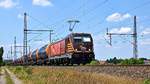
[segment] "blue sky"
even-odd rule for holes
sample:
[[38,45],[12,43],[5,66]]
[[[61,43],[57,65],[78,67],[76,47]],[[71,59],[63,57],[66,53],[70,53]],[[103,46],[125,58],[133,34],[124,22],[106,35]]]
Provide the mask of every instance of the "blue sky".
[[[121,58],[130,58],[133,56],[132,51],[132,37],[130,36],[113,36],[113,46],[109,46],[104,38],[108,40],[108,36],[106,36],[106,28],[108,27],[110,32],[117,33],[132,33],[133,27],[133,16],[135,15],[137,16],[138,44],[139,57],[143,57],[150,58],[150,52],[149,54],[150,48],[150,37],[149,39],[150,33],[150,21],[149,23],[150,17],[150,11],[148,11],[150,7],[150,1],[148,0],[0,0],[0,29],[1,27],[0,36],[0,45],[4,47],[5,51],[4,56],[5,59],[7,59],[7,54],[10,58],[10,53],[8,53],[10,50],[10,46],[13,45],[13,40],[16,35],[17,39],[17,45],[21,45],[23,41],[23,13],[27,11],[28,17],[28,28],[31,29],[53,29],[54,31],[53,37],[52,37],[54,40],[63,38],[64,37],[69,33],[68,29],[69,25],[66,20],[75,19],[76,19],[80,21],[80,23],[75,26],[74,32],[87,32],[92,34],[94,41],[94,47],[96,58],[96,59],[103,60],[114,57]],[[48,43],[48,39],[49,39],[48,33],[36,34],[29,35],[29,39],[36,37],[36,39],[31,40],[29,43],[33,50],[42,46]],[[18,53],[16,57],[20,57],[20,53]],[[17,51],[22,51],[18,47]],[[39,40],[40,38],[40,41],[36,41]]]

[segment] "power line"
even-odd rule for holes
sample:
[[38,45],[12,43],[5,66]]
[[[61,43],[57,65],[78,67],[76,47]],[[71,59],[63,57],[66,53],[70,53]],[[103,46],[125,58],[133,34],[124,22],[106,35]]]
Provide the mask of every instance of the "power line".
[[40,33],[39,35],[37,35],[27,41],[29,42],[33,41],[33,40],[41,35]]
[[[93,8],[89,11],[91,12],[86,13],[88,14],[92,12],[96,9],[98,8],[107,2],[109,1],[107,0],[104,1],[98,4]],[[63,22],[68,18],[63,18],[65,19],[62,19],[58,21],[54,22],[56,23],[50,24],[53,25],[57,24],[58,25],[57,23]],[[83,6],[84,8],[84,4],[80,6],[77,10],[82,8]],[[80,17],[84,16],[82,15],[78,16]],[[88,2],[87,0],[86,4]]]
[[[135,10],[142,7],[147,5],[150,4],[150,1],[146,2],[142,4],[128,10],[123,13],[127,13]],[[105,16],[103,20],[99,22],[98,22],[95,24],[93,25],[96,26],[101,24],[101,25],[105,22],[105,18],[109,15]]]
[[[87,1],[78,7],[77,9],[73,10],[73,13],[71,14],[76,15],[77,11],[81,10],[85,5],[86,4],[90,1],[88,0]],[[55,25],[55,24],[59,25],[57,24],[65,21],[70,17],[66,17],[62,19],[55,22],[49,25]],[[71,8],[71,10],[72,10],[72,9]],[[47,22],[47,21],[46,20],[46,22]]]
[[27,14],[30,18],[36,21],[42,25],[47,28],[49,28],[49,25],[47,25],[40,21],[34,17],[28,14]]
[[104,0],[104,1],[99,3],[91,9],[84,15],[83,14],[77,17],[78,18],[82,18],[82,17],[87,15],[91,13],[97,9],[98,8],[107,3],[109,0]]
[[150,4],[150,1],[146,2],[133,8],[126,11],[124,12],[127,13],[133,11],[140,8]]

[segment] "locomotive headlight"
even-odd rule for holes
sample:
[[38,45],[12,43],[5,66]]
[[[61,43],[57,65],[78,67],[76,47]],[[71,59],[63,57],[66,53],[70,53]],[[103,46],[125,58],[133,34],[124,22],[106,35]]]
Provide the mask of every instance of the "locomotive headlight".
[[77,49],[74,50],[77,51]]
[[88,50],[91,51],[91,49]]

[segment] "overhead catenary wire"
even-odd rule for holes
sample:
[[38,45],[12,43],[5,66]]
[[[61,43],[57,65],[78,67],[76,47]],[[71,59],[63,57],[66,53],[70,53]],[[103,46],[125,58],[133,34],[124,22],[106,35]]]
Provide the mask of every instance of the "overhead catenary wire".
[[77,18],[81,18],[85,16],[86,16],[94,11],[98,8],[107,3],[109,0],[105,0],[99,3],[91,9],[89,10],[88,11],[86,14],[82,14],[78,16],[77,17]]
[[[85,14],[87,14],[93,12],[95,9],[99,8],[101,6],[104,4],[109,1],[108,0],[104,0],[103,2],[101,2],[92,8],[91,10],[90,9],[88,13]],[[55,22],[56,22],[50,25],[55,25],[56,24],[58,25],[58,23],[66,21],[66,19],[68,19],[70,17],[65,18]],[[88,3],[89,1],[85,2],[83,5],[80,6],[80,7],[75,10],[82,9],[85,6],[86,3]],[[81,17],[82,18],[83,15],[81,15],[79,17]],[[77,12],[75,11],[75,13]],[[73,14],[75,14],[73,13]],[[78,17],[78,16],[77,17]]]
[[[141,8],[141,6],[144,6],[149,4],[149,1],[144,3],[142,5],[139,5],[131,9],[127,10],[126,12],[130,12],[136,9]],[[95,8],[98,6],[105,4],[108,0],[106,0],[104,2],[101,3],[99,3],[98,5],[95,6]],[[83,4],[78,9],[81,9],[82,7],[84,7],[85,3]],[[67,19],[66,18],[62,20],[59,21],[61,22]],[[36,19],[39,23],[41,23],[40,21]],[[53,25],[56,24],[57,22],[51,25]],[[88,0],[87,1],[86,3],[88,2]],[[93,8],[94,10],[96,9]],[[101,22],[98,22],[101,23]],[[101,4],[99,5],[99,4]],[[43,23],[42,24],[43,24]],[[97,23],[98,24],[98,23]],[[45,25],[45,24],[44,25]]]
[[[137,9],[141,7],[142,6],[140,5],[136,7],[129,10],[128,9],[129,12],[133,10]],[[145,4],[147,5],[147,2],[141,5],[146,5]],[[104,22],[100,22],[96,24],[102,23],[101,24]],[[81,7],[83,6],[79,7],[79,8],[83,8]],[[109,0],[105,0],[107,1]],[[105,4],[105,1],[104,2]],[[64,19],[63,18],[63,20],[64,20]]]
[[44,27],[49,29],[50,25],[47,25],[42,22],[34,17],[28,14],[26,15],[28,16],[32,19],[38,22],[39,23],[41,23],[39,24],[44,26]]
[[[46,27],[50,27],[49,26],[44,24],[40,21],[32,16],[28,14],[28,16],[42,25]],[[103,1],[105,2],[99,3],[99,4],[94,7],[96,7],[103,5],[104,3],[108,1],[108,0]],[[61,21],[60,19],[60,22],[63,21],[67,20],[66,19],[62,19]],[[79,8],[79,9],[83,7],[83,6],[82,4]],[[58,22],[51,24],[52,25],[56,24]],[[92,8],[94,9],[96,8]],[[87,2],[88,2],[88,1],[87,0]]]
[[[135,7],[127,10],[124,12],[123,11],[124,14],[127,13],[131,12],[145,6],[150,4],[150,1],[146,2]],[[102,24],[101,25],[105,22],[105,18],[109,15],[105,16],[103,20],[94,24],[94,26],[98,25]]]
[[135,10],[145,6],[150,4],[150,1],[146,1],[148,2],[142,3],[142,4],[130,9],[124,12],[125,13],[131,12]]

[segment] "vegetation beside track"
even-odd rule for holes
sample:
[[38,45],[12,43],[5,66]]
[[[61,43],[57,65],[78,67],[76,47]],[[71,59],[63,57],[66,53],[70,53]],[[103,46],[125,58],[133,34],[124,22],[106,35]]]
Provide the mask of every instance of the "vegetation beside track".
[[0,65],[1,67],[4,63],[3,62],[3,58],[2,58],[4,51],[2,46],[0,49]]
[[150,79],[146,79],[145,81],[144,79],[144,84],[150,84]]
[[141,84],[144,82],[139,80],[135,80],[128,78],[112,76],[104,74],[100,74],[85,72],[79,72],[72,69],[66,68],[68,69],[62,68],[56,68],[50,67],[52,68],[46,67],[26,67],[19,66],[15,67],[8,67],[10,70],[16,74],[16,76],[24,81],[24,83],[29,84]]
[[132,58],[128,59],[118,59],[115,57],[113,58],[107,59],[106,62],[108,63],[115,64],[128,65],[132,65],[136,64],[134,65],[140,64],[144,64],[144,60],[148,60],[146,58],[142,58],[136,59]]
[[5,70],[5,76],[6,74],[5,78],[6,80],[6,84],[14,84],[13,80],[11,78],[9,73]]
[[99,65],[99,61],[97,60],[93,60],[88,64],[85,65]]

